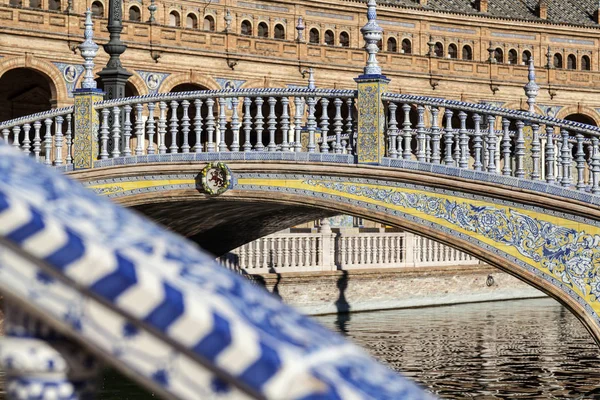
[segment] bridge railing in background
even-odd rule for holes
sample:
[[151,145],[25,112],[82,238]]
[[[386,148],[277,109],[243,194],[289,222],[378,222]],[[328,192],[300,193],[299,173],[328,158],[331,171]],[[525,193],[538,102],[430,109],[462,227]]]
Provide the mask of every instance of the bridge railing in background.
[[283,232],[270,235],[241,246],[218,259],[227,268],[250,274],[321,271],[360,269],[392,268],[434,266],[469,265],[481,263],[478,259],[435,241],[405,232],[355,232],[334,233],[325,232],[311,233],[295,233]]
[[385,93],[382,97],[387,107],[386,141],[388,157],[395,159],[413,160],[541,181],[600,194],[600,149],[599,144],[600,128],[576,122],[548,117],[526,112],[495,107],[483,104],[477,104],[419,96]]
[[30,155],[37,161],[47,165],[60,165],[72,163],[73,159],[72,147],[74,134],[73,123],[73,106],[38,113],[0,123],[1,138],[6,142]]

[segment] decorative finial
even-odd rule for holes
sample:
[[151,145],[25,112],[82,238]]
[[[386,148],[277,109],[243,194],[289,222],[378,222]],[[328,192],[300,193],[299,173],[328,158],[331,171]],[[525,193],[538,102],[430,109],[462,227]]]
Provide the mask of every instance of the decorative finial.
[[547,68],[550,69],[554,67],[553,62],[552,51],[550,47],[549,46],[546,54],[547,58]]
[[73,13],[74,10],[73,5],[73,0],[68,0],[67,5],[67,9],[65,10],[68,14]]
[[99,47],[93,40],[93,30],[92,13],[89,7],[86,12],[85,28],[84,35],[85,41],[79,45],[80,53],[84,60],[84,67],[85,69],[84,76],[81,87],[85,89],[96,89],[97,85],[95,80],[93,71],[94,67],[94,58],[96,57]]
[[297,39],[299,43],[304,41],[303,32],[305,30],[305,26],[303,20],[304,19],[300,16],[298,19],[296,29],[298,33]]
[[367,24],[360,29],[366,44],[365,48],[368,54],[367,64],[364,70],[364,75],[381,75],[381,68],[378,64],[376,56],[379,50],[378,43],[381,39],[383,30],[377,23],[376,18],[377,20],[376,7],[377,5],[376,0],[368,0],[368,10],[367,14],[368,20]]
[[150,0],[150,6],[149,4],[148,9],[150,12],[150,16],[148,21],[149,23],[153,23],[156,21],[155,18],[155,12],[157,11],[157,7],[155,3],[155,0]]
[[533,57],[529,58],[528,77],[528,82],[525,87],[525,91],[527,98],[527,102],[529,106],[529,112],[534,114],[535,108],[536,98],[538,94],[539,90],[539,85],[535,81],[535,70]]
[[314,72],[313,68],[309,68],[308,73],[309,73],[308,84],[308,89],[312,90],[316,89],[316,84],[314,76]]
[[227,8],[224,18],[226,25],[226,32],[228,32],[231,30],[232,18],[229,8],[228,10]]

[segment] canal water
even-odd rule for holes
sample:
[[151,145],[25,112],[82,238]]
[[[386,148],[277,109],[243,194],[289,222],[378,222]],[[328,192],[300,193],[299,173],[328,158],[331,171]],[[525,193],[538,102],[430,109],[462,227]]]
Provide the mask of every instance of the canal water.
[[[364,347],[375,357],[419,383],[427,390],[444,399],[551,399],[555,398],[594,399],[600,398],[600,352],[580,322],[558,303],[550,299],[471,304],[431,308],[357,313],[344,316],[323,316],[315,318],[321,323],[344,334],[351,340]],[[133,383],[110,371],[104,379],[100,400],[139,400],[156,398],[151,394],[140,390]]]

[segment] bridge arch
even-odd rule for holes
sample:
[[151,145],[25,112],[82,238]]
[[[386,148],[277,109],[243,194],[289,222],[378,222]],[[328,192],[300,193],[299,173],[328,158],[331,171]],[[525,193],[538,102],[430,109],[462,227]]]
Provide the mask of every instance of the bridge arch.
[[[156,165],[117,168],[85,172],[77,177],[99,193],[107,193],[125,205],[134,207],[207,247],[215,253],[221,253],[262,236],[299,223],[303,218],[307,221],[333,214],[345,213],[395,226],[438,241],[475,256],[541,290],[558,300],[580,318],[596,340],[600,343],[600,270],[600,208],[577,199],[556,195],[555,187],[541,183],[534,189],[518,188],[518,181],[499,184],[494,181],[495,176],[480,172],[479,180],[459,178],[455,168],[444,168],[446,174],[432,174],[423,169],[417,174],[413,171],[380,167],[316,163],[246,162],[229,162],[234,182],[234,188],[216,198],[208,196],[198,189],[198,174],[204,165],[178,164],[163,165],[160,174]],[[196,222],[200,220],[220,209],[220,225],[231,224],[228,231],[215,230],[215,221],[202,232],[182,232],[181,227],[188,225],[192,216]],[[273,221],[261,224],[254,230],[247,223],[247,210],[253,210],[258,217],[267,216],[271,208]],[[216,247],[206,234],[229,238],[229,246]],[[286,209],[290,211],[299,210],[299,215],[285,214]],[[127,176],[124,182],[114,183],[116,178]]]

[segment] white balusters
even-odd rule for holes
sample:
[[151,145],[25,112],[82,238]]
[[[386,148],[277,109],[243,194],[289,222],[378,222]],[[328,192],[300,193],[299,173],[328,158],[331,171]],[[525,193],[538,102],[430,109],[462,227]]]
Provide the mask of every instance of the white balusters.
[[328,153],[329,151],[328,137],[329,127],[329,123],[328,110],[329,100],[326,98],[322,98],[321,101],[322,110],[321,121],[320,128],[321,126],[321,133],[322,143],[320,149],[322,153]]
[[127,157],[131,155],[131,142],[132,130],[131,115],[132,107],[129,105],[124,105],[124,112],[123,135],[123,156]]
[[181,129],[182,138],[181,153],[190,153],[189,137],[191,122],[190,124],[189,111],[190,102],[187,100],[183,100],[181,103],[182,108]]
[[227,127],[226,108],[226,99],[222,97],[218,98],[219,108],[219,143],[218,148],[220,152],[224,152],[228,150],[226,142],[226,131]]
[[515,152],[515,176],[518,178],[524,178],[525,176],[524,162],[525,150],[525,142],[523,128],[524,130],[524,123],[520,120],[516,122],[517,134]]
[[536,124],[532,124],[532,142],[531,149],[532,167],[531,180],[541,180],[540,156],[541,150],[540,130],[540,126]]
[[510,126],[510,120],[503,118],[502,121],[503,128],[502,145],[502,157],[503,161],[502,174],[510,177],[512,171],[511,160],[511,145],[510,130],[509,132]]
[[585,175],[585,167],[586,165],[584,147],[584,138],[583,134],[579,133],[576,136],[576,143],[577,149],[575,154],[576,160],[577,179],[576,188],[579,190],[585,190],[586,187],[584,173]]
[[306,100],[308,108],[307,127],[309,135],[309,139],[307,149],[309,153],[314,153],[316,150],[316,140],[315,140],[317,125],[315,114],[316,110],[316,99],[313,97],[308,97]]
[[411,107],[409,104],[403,104],[402,109],[404,113],[403,121],[402,138],[403,136],[402,157],[403,159],[410,160],[412,156],[411,148],[412,132],[410,117],[410,113]]
[[255,120],[254,124],[256,133],[256,143],[254,147],[255,151],[262,151],[264,148],[263,140],[264,122],[264,117],[262,111],[262,105],[264,104],[264,100],[262,97],[258,97],[255,99],[256,111]]
[[41,127],[42,125],[40,121],[35,121],[33,125],[34,129],[34,133],[33,146],[34,157],[36,161],[39,161],[40,157],[41,149],[41,138],[40,133]]
[[467,130],[466,125],[467,118],[468,116],[466,112],[460,111],[458,115],[460,123],[459,134],[459,142],[460,152],[458,164],[459,168],[468,168],[469,160],[469,139]]
[[546,144],[545,151],[546,149],[545,159],[546,161],[545,165],[546,171],[546,182],[550,184],[555,183],[555,154],[554,137],[553,139],[554,132],[554,128],[548,124],[546,127]]
[[562,138],[560,156],[560,161],[562,172],[560,182],[561,186],[565,187],[569,187],[572,182],[571,170],[572,158],[572,154],[571,147],[569,141],[569,132],[562,128],[561,133]]
[[233,112],[232,113],[231,129],[233,136],[233,140],[231,146],[231,151],[236,152],[240,151],[240,128],[241,126],[239,116],[239,109],[238,111],[239,103],[239,98],[235,97],[231,99]]
[[474,162],[473,167],[475,171],[482,171],[483,169],[482,155],[483,147],[483,142],[481,129],[481,125],[482,117],[478,114],[473,114],[474,127],[473,144],[474,158]]
[[[65,116],[67,125],[65,137],[66,141],[66,147],[67,151],[66,158],[65,160],[67,164],[71,164],[73,160],[72,153],[73,136],[72,133],[72,113],[71,115],[70,113]],[[26,136],[30,136],[27,133]]]
[[441,164],[441,150],[440,143],[441,139],[440,134],[439,119],[439,108],[433,106],[431,109],[432,118],[431,139],[432,154],[431,159],[432,164]]
[[167,152],[166,140],[167,128],[167,114],[168,106],[166,102],[159,102],[159,109],[158,132],[158,150],[159,154],[166,154]]
[[492,115],[488,115],[487,118],[488,124],[487,147],[487,172],[493,173],[497,173],[496,164],[496,148],[498,139],[494,128],[496,118]]
[[335,136],[334,153],[341,154],[343,150],[341,143],[341,138],[343,126],[343,123],[341,110],[343,103],[340,98],[335,98],[334,103],[335,109],[335,113],[333,125],[333,129]]
[[148,138],[147,154],[151,155],[156,153],[156,148],[154,142],[154,138],[156,131],[156,124],[155,120],[154,115],[156,104],[152,102],[147,104],[148,112],[148,116],[146,126],[146,130]]
[[44,165],[51,165],[52,163],[51,157],[52,149],[52,127],[53,121],[49,117],[44,120],[45,129],[44,142],[44,148],[45,156]]
[[454,161],[453,157],[452,148],[454,135],[453,132],[452,123],[453,111],[447,108],[444,113],[446,120],[446,125],[444,131],[445,131],[444,136],[444,164],[450,166],[454,165]]
[[426,142],[425,125],[424,118],[425,108],[421,105],[417,106],[418,119],[416,127],[417,135],[417,152],[416,156],[418,161],[422,162],[426,162]]
[[281,151],[290,151],[289,134],[290,125],[289,104],[289,98],[285,96],[281,98],[282,109],[282,113],[280,121],[282,134],[282,138]]
[[54,146],[55,150],[54,165],[63,165],[62,153],[63,147],[63,143],[64,137],[62,132],[64,119],[62,116],[56,116],[55,119],[55,141]]
[[201,99],[195,99],[194,102],[195,112],[193,124],[194,129],[195,141],[192,151],[195,153],[199,153],[203,151],[202,138],[202,130],[203,124],[201,111],[203,103]]
[[243,151],[248,152],[252,150],[251,137],[251,127],[252,123],[251,116],[251,108],[252,100],[248,97],[244,97],[244,110],[245,108],[243,119],[243,127],[245,139],[243,146]]
[[302,150],[301,135],[302,130],[303,108],[303,99],[300,97],[295,97],[294,99],[295,111],[294,122],[295,138],[293,148],[295,152],[299,152]]
[[[23,126],[24,139],[23,140],[22,147],[22,151],[27,154],[29,154],[31,150],[31,145],[30,136],[31,126],[29,123],[25,123]],[[70,117],[70,114],[68,114],[67,117]],[[69,162],[68,158],[66,162]],[[69,145],[67,142],[67,146]]]
[[171,144],[169,148],[170,153],[178,153],[179,148],[177,144],[178,122],[177,110],[178,108],[178,101],[171,101],[170,105],[171,109],[170,128],[171,140]]
[[113,148],[111,154],[112,157],[115,158],[120,156],[120,140],[121,130],[120,119],[121,109],[118,107],[113,107],[112,117],[113,117],[112,135],[113,143]]
[[269,109],[269,113],[267,121],[268,130],[269,134],[269,141],[267,147],[267,151],[272,152],[277,150],[276,137],[275,139],[276,132],[277,118],[275,110],[276,105],[277,101],[274,97],[269,97],[268,100]]
[[19,149],[20,145],[19,140],[19,136],[21,131],[21,127],[19,125],[15,125],[12,129],[13,135],[13,141],[12,146],[17,149]]

